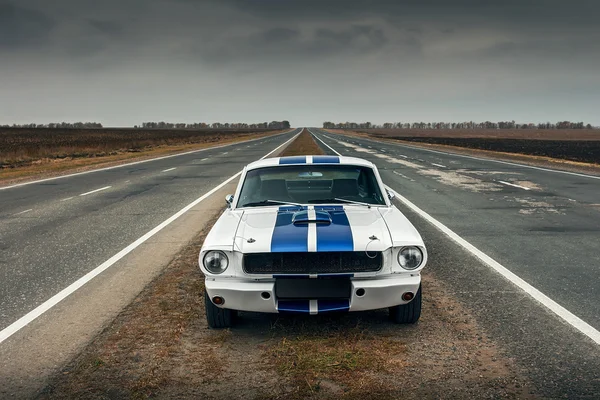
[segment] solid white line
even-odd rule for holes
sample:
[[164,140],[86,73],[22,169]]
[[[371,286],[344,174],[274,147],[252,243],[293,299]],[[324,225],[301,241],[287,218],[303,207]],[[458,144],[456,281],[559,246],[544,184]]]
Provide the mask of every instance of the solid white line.
[[102,188],[101,188],[90,191],[79,195],[80,196],[84,196],[101,191],[111,188],[113,186],[107,186]]
[[[144,163],[176,157],[187,155],[210,150],[252,142],[267,139],[264,137],[262,138],[257,138],[244,141],[226,144],[180,153],[164,156],[142,160],[124,164],[96,169],[75,173],[59,176],[21,183],[9,186],[0,187],[0,190],[4,190],[22,186],[44,182],[52,180],[60,179],[97,172],[109,170]],[[293,132],[298,129],[291,129],[290,131],[268,137],[273,138]]]
[[530,188],[529,188],[515,184],[509,183],[510,182],[501,181],[497,181],[505,185],[506,185],[514,187],[523,189],[528,191],[532,189]]
[[66,198],[59,201],[67,201],[72,199],[75,197],[70,197]]
[[33,210],[34,209],[29,209],[15,214],[13,214],[14,216],[19,215],[26,213],[27,213]]
[[[591,175],[559,170],[552,169],[522,164],[511,162],[479,157],[465,155],[434,150],[417,147],[409,145],[394,143],[388,143],[391,145],[401,147],[408,148],[419,151],[423,151],[451,156],[477,160],[480,161],[491,162],[520,167],[544,171],[588,178],[600,180],[600,176]],[[369,139],[365,139],[363,140],[378,143],[382,143]],[[340,135],[344,138],[346,136]]]
[[435,163],[431,163],[432,165],[437,166],[443,168],[447,168],[446,166],[439,164]]
[[[103,263],[77,280],[67,287],[1,331],[0,332],[0,344],[20,330],[83,286],[95,277],[110,267],[153,236],[184,214],[192,208],[241,175],[240,171],[185,207],[132,243]],[[296,135],[261,158],[263,159],[280,149],[296,138],[298,134]]]
[[177,169],[177,167],[172,167],[174,168],[170,168],[162,171],[160,172],[167,172]]
[[[540,303],[564,321],[591,339],[597,344],[600,344],[600,332],[541,292],[505,267],[474,246],[440,222],[392,189],[387,187],[403,203],[454,241],[518,287]],[[337,153],[335,150],[323,142],[328,147],[332,150]]]
[[449,237],[455,242],[475,256],[508,280],[514,284],[570,325],[591,339],[597,344],[600,344],[600,332],[541,292],[518,276],[477,248],[437,220],[404,197],[392,189],[388,187],[395,195],[403,203]]

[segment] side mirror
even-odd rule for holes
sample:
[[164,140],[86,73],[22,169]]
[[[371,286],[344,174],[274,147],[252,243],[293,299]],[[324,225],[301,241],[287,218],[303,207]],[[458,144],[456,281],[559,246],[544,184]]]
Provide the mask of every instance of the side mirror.
[[234,198],[235,197],[231,194],[229,194],[225,196],[225,200],[228,206],[228,208],[231,208]]
[[388,197],[390,201],[394,199],[395,197],[395,196],[394,192],[392,192],[388,190],[386,190],[387,194]]

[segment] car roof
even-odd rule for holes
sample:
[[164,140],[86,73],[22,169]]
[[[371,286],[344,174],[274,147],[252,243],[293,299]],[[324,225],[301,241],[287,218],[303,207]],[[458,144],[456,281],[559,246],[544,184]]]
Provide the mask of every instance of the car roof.
[[248,170],[266,167],[280,166],[284,167],[289,166],[310,164],[325,165],[346,165],[363,166],[371,168],[374,168],[374,164],[369,161],[360,158],[340,156],[322,155],[309,155],[305,156],[293,156],[285,157],[267,158],[250,163],[247,167]]

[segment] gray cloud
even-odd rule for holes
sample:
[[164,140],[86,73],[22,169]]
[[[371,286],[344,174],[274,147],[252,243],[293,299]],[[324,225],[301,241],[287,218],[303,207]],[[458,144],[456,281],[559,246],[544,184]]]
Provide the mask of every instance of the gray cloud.
[[[554,118],[598,120],[597,112],[589,105],[595,90],[600,90],[600,78],[596,72],[600,57],[599,1],[591,0],[512,0],[496,1],[474,0],[172,0],[103,0],[23,0],[0,4],[0,122],[58,119],[82,119],[82,113],[107,122],[133,124],[142,119],[258,119],[287,118],[298,123],[318,123],[322,119],[359,120],[430,119],[445,116],[450,119]],[[65,97],[57,103],[51,94],[59,90]]]
[[0,47],[6,47],[12,49],[18,50],[22,48],[37,45],[44,43],[45,39],[55,25],[53,20],[41,12],[20,7],[12,3],[0,3]]

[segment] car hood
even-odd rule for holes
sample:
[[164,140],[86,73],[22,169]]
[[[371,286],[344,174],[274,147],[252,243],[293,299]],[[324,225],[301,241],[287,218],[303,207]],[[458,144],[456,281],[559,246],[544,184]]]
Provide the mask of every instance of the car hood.
[[352,251],[383,251],[393,246],[414,245],[423,245],[420,235],[402,213],[394,207],[367,207],[348,205],[314,206],[304,207],[286,206],[227,211],[218,221],[205,242],[204,247],[222,248],[226,247],[244,253]]

